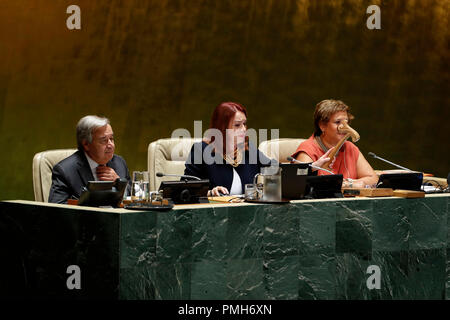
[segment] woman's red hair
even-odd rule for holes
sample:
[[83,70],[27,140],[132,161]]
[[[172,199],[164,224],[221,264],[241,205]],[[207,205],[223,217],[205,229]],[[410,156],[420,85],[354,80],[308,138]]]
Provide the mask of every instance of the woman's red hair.
[[[214,110],[211,118],[210,125],[210,129],[215,129],[219,130],[222,134],[222,152],[225,153],[226,143],[225,144],[226,134],[226,129],[228,129],[230,123],[238,111],[242,112],[247,118],[247,113],[246,108],[242,105],[238,103],[232,102],[223,102],[217,106]],[[215,138],[213,135],[208,142],[210,143],[214,142]],[[246,150],[248,147],[248,137],[246,137]]]

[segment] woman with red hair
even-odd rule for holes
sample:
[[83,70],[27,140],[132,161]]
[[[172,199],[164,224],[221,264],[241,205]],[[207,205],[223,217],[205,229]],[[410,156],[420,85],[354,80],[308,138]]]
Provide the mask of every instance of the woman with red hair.
[[270,160],[250,143],[246,135],[247,129],[247,112],[245,107],[240,104],[233,102],[223,102],[216,107],[212,115],[209,129],[205,134],[205,139],[200,143],[194,144],[186,161],[184,174],[198,177],[202,179],[209,179],[210,183],[210,187],[209,196],[229,195],[243,194],[245,184],[252,183],[255,175],[260,172],[261,166],[270,164]]
[[[207,196],[232,195],[243,194],[245,189],[245,184],[252,183],[255,175],[260,172],[261,167],[278,163],[268,158],[253,145],[248,141],[247,132],[247,112],[245,107],[240,104],[233,102],[223,102],[216,107],[211,118],[210,128],[205,135],[206,137],[202,142],[194,144],[186,161],[184,174],[198,177],[202,179],[209,179],[210,183],[210,189]],[[320,165],[329,160],[329,158],[322,157],[315,165]]]

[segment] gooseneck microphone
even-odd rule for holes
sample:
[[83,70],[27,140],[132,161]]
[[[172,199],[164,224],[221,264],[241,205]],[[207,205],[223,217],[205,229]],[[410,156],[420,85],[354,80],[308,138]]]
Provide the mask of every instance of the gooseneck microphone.
[[183,179],[187,179],[202,180],[198,177],[189,175],[182,175],[170,174],[166,174],[159,172],[157,172],[156,175],[158,177],[170,176],[175,177],[179,177]]
[[396,164],[387,160],[377,156],[377,155],[372,152],[368,152],[368,155],[376,159],[378,159],[394,166],[404,170],[411,171],[413,171],[409,169]]
[[310,163],[302,162],[293,158],[294,157],[287,157],[287,160],[293,162],[299,163],[302,164],[306,164],[310,167],[318,170],[322,170],[327,172],[333,175],[335,175],[336,174],[326,169],[316,166],[315,166]]

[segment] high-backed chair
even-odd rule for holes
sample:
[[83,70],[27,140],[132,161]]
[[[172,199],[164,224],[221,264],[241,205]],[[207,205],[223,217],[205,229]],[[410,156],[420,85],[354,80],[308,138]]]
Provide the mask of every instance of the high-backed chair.
[[274,139],[261,142],[259,146],[259,150],[263,152],[267,157],[278,160],[280,162],[288,162],[287,157],[291,156],[296,150],[301,142],[305,141],[307,139],[297,138],[282,138],[278,139]]
[[180,177],[157,177],[156,173],[160,172],[166,174],[172,174],[183,175],[185,167],[185,162],[194,143],[201,141],[201,138],[169,138],[165,139],[160,139],[149,144],[148,151],[148,167],[150,182],[150,190],[153,191],[159,188],[161,181],[169,181],[180,180]]
[[32,167],[33,175],[33,185],[34,191],[35,201],[48,202],[48,198],[51,185],[52,181],[52,170],[55,165],[62,160],[73,154],[78,149],[58,149],[56,150],[51,150],[40,152],[36,154],[33,159]]

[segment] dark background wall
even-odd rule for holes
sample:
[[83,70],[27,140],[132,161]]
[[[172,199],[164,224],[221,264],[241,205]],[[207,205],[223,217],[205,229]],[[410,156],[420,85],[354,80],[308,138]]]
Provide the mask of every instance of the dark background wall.
[[[220,0],[2,0],[0,4],[0,145],[2,151],[0,173],[0,199],[33,199],[31,164],[34,154],[43,150],[75,147],[75,124],[85,114],[105,115],[111,119],[117,142],[116,151],[127,159],[130,170],[146,169],[147,148],[150,141],[169,136],[176,128],[186,128],[193,133],[193,120],[204,120],[203,129],[207,128],[212,110],[221,101],[239,101],[248,108],[250,128],[280,128],[280,137],[308,137],[312,132],[312,115],[316,103],[327,98],[338,98],[350,105],[356,118],[351,125],[362,135],[358,145],[364,154],[370,151],[407,167],[446,177],[449,171],[449,41],[448,16],[450,0],[362,0],[244,0],[240,1]],[[72,4],[80,5],[82,30],[66,29],[66,8]],[[366,8],[373,3],[381,7],[381,30],[368,30]],[[377,160],[368,159],[375,169],[393,169]]]

